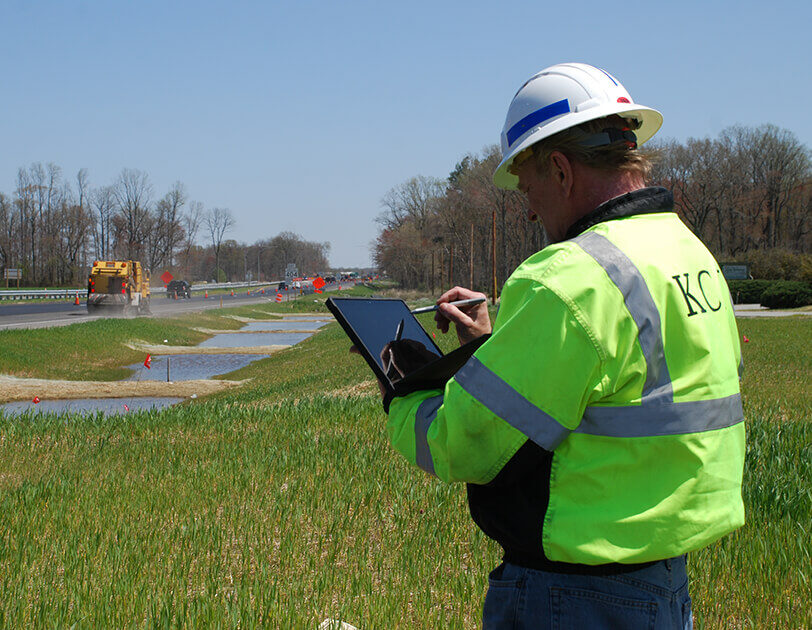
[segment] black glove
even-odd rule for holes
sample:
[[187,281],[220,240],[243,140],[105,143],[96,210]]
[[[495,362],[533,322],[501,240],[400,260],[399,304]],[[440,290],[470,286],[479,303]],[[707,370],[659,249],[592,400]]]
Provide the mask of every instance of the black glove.
[[387,376],[393,383],[430,362],[438,358],[436,354],[430,351],[421,343],[411,339],[392,341],[386,344],[381,352],[381,357]]

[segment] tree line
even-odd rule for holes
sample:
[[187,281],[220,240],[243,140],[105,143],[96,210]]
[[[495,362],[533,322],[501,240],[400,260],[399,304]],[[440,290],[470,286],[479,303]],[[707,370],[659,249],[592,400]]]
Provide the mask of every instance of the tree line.
[[[732,126],[722,131],[717,138],[689,139],[684,144],[673,140],[649,143],[645,147],[655,164],[650,184],[663,186],[674,192],[676,212],[720,260],[741,261],[757,260],[766,251],[794,252],[808,257],[812,240],[812,178],[809,149],[790,132],[772,125],[757,127]],[[437,288],[460,284],[491,292],[494,276],[499,287],[520,262],[549,243],[542,225],[528,221],[526,199],[520,192],[497,189],[490,178],[501,159],[499,146],[489,146],[478,154],[467,154],[445,179],[417,175],[391,189],[381,201],[383,211],[377,218],[380,229],[372,248],[376,265],[405,287]]]
[[92,188],[87,169],[80,169],[72,179],[66,179],[58,165],[36,163],[18,170],[15,189],[10,195],[0,192],[0,269],[23,269],[23,283],[30,286],[58,286],[82,284],[93,260],[118,259],[139,260],[154,272],[168,270],[190,280],[217,279],[221,280],[256,279],[258,273],[265,279],[282,278],[287,264],[294,263],[303,274],[328,268],[329,243],[314,243],[288,232],[248,245],[225,238],[235,225],[234,215],[226,208],[205,209],[203,202],[189,200],[185,185],[175,182],[164,195],[157,196],[148,175],[142,171],[124,168],[112,184]]

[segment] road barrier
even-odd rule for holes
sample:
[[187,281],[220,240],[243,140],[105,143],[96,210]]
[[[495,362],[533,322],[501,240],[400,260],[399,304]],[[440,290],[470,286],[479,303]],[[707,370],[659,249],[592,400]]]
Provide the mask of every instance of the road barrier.
[[[79,294],[86,295],[86,289],[69,288],[65,289],[37,289],[15,290],[0,290],[0,300],[58,299],[70,299]],[[190,291],[207,291],[215,289],[228,289],[233,290],[239,288],[279,285],[280,280],[275,281],[253,282],[213,283],[209,284],[193,285]],[[151,287],[151,294],[165,294],[165,287]]]

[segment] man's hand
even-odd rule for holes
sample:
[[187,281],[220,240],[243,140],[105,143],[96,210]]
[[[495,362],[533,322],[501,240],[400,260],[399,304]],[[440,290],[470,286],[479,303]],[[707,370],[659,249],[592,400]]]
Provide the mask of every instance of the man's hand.
[[[454,323],[459,341],[461,345],[469,342],[491,332],[492,328],[487,307],[487,298],[485,294],[473,291],[469,289],[457,286],[451,289],[438,298],[437,303],[439,307],[435,314],[435,321],[439,330],[444,334],[448,332],[450,323]],[[461,308],[449,304],[449,302],[480,297],[485,298],[484,302],[474,305]]]
[[388,378],[394,383],[410,373],[422,367],[428,363],[438,358],[436,354],[430,351],[420,342],[410,339],[404,339],[397,341],[392,341],[386,344],[382,350],[380,355]]

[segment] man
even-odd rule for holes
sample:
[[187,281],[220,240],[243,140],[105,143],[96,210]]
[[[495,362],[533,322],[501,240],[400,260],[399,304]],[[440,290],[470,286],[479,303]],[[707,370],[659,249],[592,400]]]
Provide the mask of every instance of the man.
[[[744,524],[741,485],[744,450],[744,429],[738,380],[741,366],[738,335],[726,284],[712,255],[673,213],[673,198],[666,189],[644,187],[650,164],[637,148],[658,131],[663,117],[657,111],[636,104],[615,77],[586,64],[558,64],[535,75],[513,96],[502,136],[503,160],[493,176],[496,186],[519,189],[527,196],[530,220],[541,219],[553,244],[523,262],[505,283],[492,334],[442,390],[412,392],[387,399],[390,441],[406,458],[444,481],[467,481],[470,511],[477,525],[504,548],[504,562],[491,573],[482,617],[485,628],[683,628],[692,623],[684,554],[707,545]],[[480,294],[457,287],[440,296],[437,326],[445,333],[453,322],[462,343],[492,332],[485,304],[463,311],[447,302]]]

